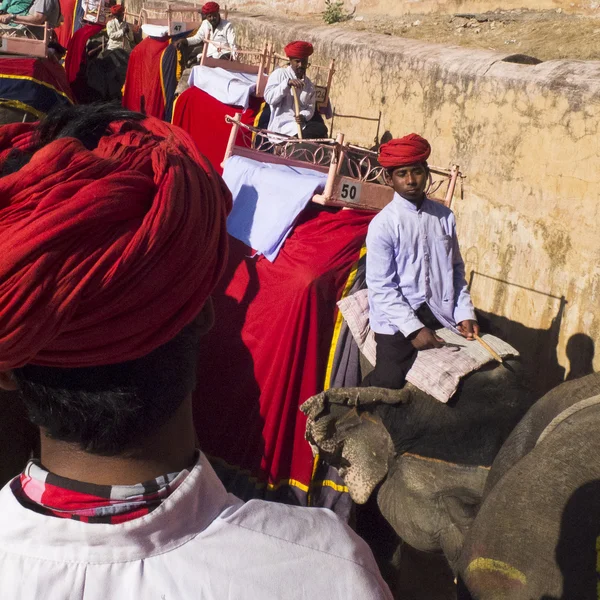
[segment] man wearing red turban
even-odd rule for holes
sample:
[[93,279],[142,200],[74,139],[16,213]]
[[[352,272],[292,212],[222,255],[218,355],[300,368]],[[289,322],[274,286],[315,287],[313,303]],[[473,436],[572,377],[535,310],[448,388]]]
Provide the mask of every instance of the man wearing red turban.
[[415,133],[382,145],[379,152],[379,162],[387,171],[395,192],[393,200],[370,223],[367,238],[367,284],[369,293],[370,325],[375,333],[377,348],[375,369],[364,379],[363,385],[397,389],[404,385],[406,376],[419,351],[443,346],[443,340],[436,335],[435,330],[445,326],[471,340],[480,332],[466,282],[464,263],[459,249],[454,216],[451,210],[439,203],[428,199],[425,191],[429,181],[429,169],[427,163],[431,150],[429,142]]
[[[306,71],[309,66],[308,60],[314,51],[312,44],[304,41],[295,41],[288,44],[284,50],[286,55],[289,59],[289,66],[274,70],[269,77],[265,89],[264,95],[270,114],[267,129],[271,132],[294,136],[298,136],[298,127],[302,128],[302,137],[308,139],[323,138],[327,137],[327,129],[321,119],[315,119],[316,93],[314,85],[306,75]],[[297,94],[299,106],[299,115],[295,110],[295,104],[292,89]],[[282,141],[280,136],[270,136],[271,141],[275,142]]]
[[128,23],[124,19],[124,7],[121,3],[111,6],[110,11],[113,18],[109,20],[106,26],[106,30],[109,40],[107,46],[107,50],[113,50],[122,49],[129,53],[132,48],[134,40],[134,36]]
[[217,58],[225,60],[231,60],[236,58],[236,37],[234,28],[230,21],[222,18],[220,14],[220,6],[215,2],[208,2],[202,6],[201,11],[203,21],[196,34],[180,41],[180,45],[192,47],[207,43],[207,40],[212,40],[212,43],[208,43],[207,56],[211,58]]
[[272,597],[296,599],[309,597],[391,599],[367,545],[330,511],[278,505],[256,500],[245,504],[227,492],[196,443],[191,400],[195,383],[200,336],[213,322],[209,296],[224,270],[228,247],[226,219],[231,206],[231,193],[185,132],[164,122],[109,106],[75,106],[51,115],[39,125],[17,124],[0,128],[0,388],[20,391],[20,397],[2,396],[3,401],[24,402],[33,423],[41,429],[41,455],[0,491],[0,587],[4,598],[61,598],[95,600],[141,598],[204,598],[211,600]]

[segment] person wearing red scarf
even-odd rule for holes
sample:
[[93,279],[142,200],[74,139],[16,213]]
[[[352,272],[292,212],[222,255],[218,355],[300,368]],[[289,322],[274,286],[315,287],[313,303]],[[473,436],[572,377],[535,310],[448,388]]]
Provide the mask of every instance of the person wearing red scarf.
[[211,600],[271,597],[297,599],[309,597],[391,599],[367,545],[330,511],[278,505],[256,500],[245,504],[226,492],[206,458],[197,448],[192,416],[192,393],[196,383],[200,337],[213,322],[210,294],[224,271],[228,252],[226,221],[231,205],[231,193],[185,132],[161,121],[108,105],[75,106],[52,114],[39,124],[20,124],[0,128],[0,390],[19,390],[19,397],[2,396],[4,402],[23,402],[41,434],[41,455],[0,491],[0,590],[5,598],[68,598],[72,600],[123,600],[131,598],[203,598]]
[[125,16],[124,6],[121,4],[115,4],[109,9],[113,18],[109,20],[106,26],[107,35],[109,39],[107,49],[112,50],[122,49],[127,52],[131,52],[134,40],[134,35],[128,23],[124,20]]
[[[316,92],[312,81],[305,75],[309,65],[309,57],[315,52],[311,43],[303,41],[294,41],[286,45],[284,51],[289,60],[289,66],[277,69],[270,75],[266,85],[264,95],[268,110],[270,111],[267,129],[271,132],[284,134],[288,136],[298,136],[298,127],[302,128],[302,138],[307,139],[327,138],[327,129],[322,119],[315,111],[316,105]],[[295,114],[295,105],[292,89],[297,94],[299,105],[299,115]],[[269,136],[272,142],[282,141],[279,136]]]
[[395,193],[393,200],[370,222],[367,238],[367,285],[369,293],[370,325],[375,334],[377,345],[375,369],[363,380],[363,385],[395,389],[403,387],[406,377],[419,351],[443,346],[443,340],[436,335],[435,330],[445,326],[471,340],[479,333],[479,329],[465,279],[465,269],[458,245],[454,215],[450,209],[427,198],[426,191],[429,181],[428,160],[432,146],[422,137],[414,133],[381,145],[378,162],[386,169]]
[[208,43],[207,56],[211,58],[216,58],[226,60],[231,60],[236,58],[236,36],[234,27],[230,21],[221,17],[220,12],[220,6],[215,2],[206,2],[200,10],[203,21],[197,32],[193,35],[187,38],[183,38],[178,44],[182,47],[201,47],[209,39],[216,43]]

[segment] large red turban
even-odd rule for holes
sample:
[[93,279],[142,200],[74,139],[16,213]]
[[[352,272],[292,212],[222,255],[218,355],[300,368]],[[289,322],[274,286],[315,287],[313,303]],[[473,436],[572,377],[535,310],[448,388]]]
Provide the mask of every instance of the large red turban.
[[124,14],[124,6],[120,4],[116,4],[116,5],[111,6],[110,11],[113,16],[121,15]]
[[394,139],[387,143],[381,145],[379,152],[379,163],[385,168],[394,168],[425,161],[429,158],[431,151],[431,147],[428,141],[416,134],[413,133],[399,139]]
[[[138,358],[170,340],[198,314],[221,275],[227,255],[226,218],[231,206],[231,195],[225,185],[185,132],[152,117],[139,123],[123,122],[111,124],[109,134],[101,138],[98,147],[90,152],[75,138],[58,138],[35,152],[29,163],[16,172],[0,179],[0,371],[30,363],[52,367],[83,367],[117,363]],[[36,140],[31,123],[0,127],[0,166],[13,148],[28,150]]]
[[203,5],[201,9],[201,13],[206,15],[214,13],[218,13],[220,11],[220,7],[218,3],[214,2],[208,2]]
[[301,41],[294,41],[285,46],[284,51],[287,57],[292,58],[298,58],[300,59],[307,58],[313,54],[314,50],[313,45],[307,42]]

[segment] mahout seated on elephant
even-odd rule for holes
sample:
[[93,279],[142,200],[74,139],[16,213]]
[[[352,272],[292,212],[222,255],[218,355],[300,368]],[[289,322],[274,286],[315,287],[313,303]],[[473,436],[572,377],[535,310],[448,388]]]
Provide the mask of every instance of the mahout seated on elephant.
[[375,490],[379,510],[401,539],[419,550],[444,553],[452,567],[456,568],[464,537],[476,513],[482,497],[490,466],[507,437],[535,400],[517,360],[505,360],[503,365],[490,364],[467,376],[461,383],[457,392],[447,404],[442,403],[408,383],[403,389],[363,388],[331,389],[309,399],[302,407],[308,418],[307,439],[318,451],[321,459],[338,468],[354,501],[362,505]]
[[513,431],[496,457],[487,480],[483,502],[466,538],[458,565],[461,577],[470,593],[462,592],[462,597],[479,600],[588,599],[597,598],[598,575],[597,571],[600,531],[600,372],[560,384],[537,401]]

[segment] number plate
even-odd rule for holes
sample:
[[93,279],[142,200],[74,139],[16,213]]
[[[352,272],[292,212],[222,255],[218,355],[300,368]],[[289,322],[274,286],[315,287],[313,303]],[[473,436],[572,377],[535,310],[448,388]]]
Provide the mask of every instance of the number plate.
[[315,86],[315,90],[316,100],[317,103],[322,103],[325,101],[326,97],[327,91],[326,87],[320,86]]
[[342,178],[340,182],[336,199],[351,203],[359,203],[361,195],[361,184],[354,180],[346,178]]
[[170,34],[172,35],[176,35],[184,32],[185,30],[185,23],[181,22],[172,22],[171,25],[171,30]]

